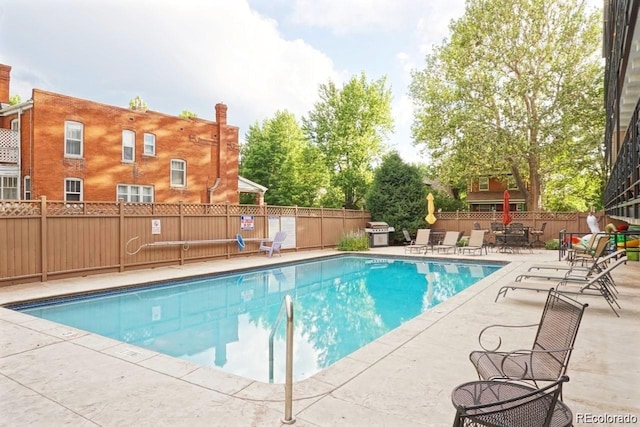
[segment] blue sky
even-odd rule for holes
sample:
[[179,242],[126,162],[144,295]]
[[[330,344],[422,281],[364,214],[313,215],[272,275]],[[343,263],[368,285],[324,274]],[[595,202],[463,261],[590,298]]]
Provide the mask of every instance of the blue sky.
[[[331,80],[339,84],[364,71],[370,80],[386,76],[393,95],[392,108],[396,129],[387,142],[409,163],[427,160],[411,142],[412,107],[407,94],[411,70],[423,68],[425,55],[449,36],[448,23],[464,14],[464,0],[28,0],[3,0],[0,4],[0,63],[12,66],[11,94],[30,99],[32,87],[126,108],[130,99],[140,95],[152,110],[175,115],[186,109],[205,119],[214,120],[214,105],[220,101],[228,104],[228,123],[240,127],[240,137],[244,137],[250,125],[273,117],[277,110],[287,110],[300,118],[306,115],[318,99],[318,86]],[[594,5],[602,1],[588,0]]]

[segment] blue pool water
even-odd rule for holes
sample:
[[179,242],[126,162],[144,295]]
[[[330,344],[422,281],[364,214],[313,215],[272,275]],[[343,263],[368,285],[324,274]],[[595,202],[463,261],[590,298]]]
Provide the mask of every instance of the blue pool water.
[[[291,295],[294,308],[294,381],[307,378],[499,269],[500,265],[362,256],[340,256],[301,263],[279,265],[275,268],[250,270],[231,274],[194,278],[121,291],[114,291],[50,301],[27,303],[11,307],[29,314],[206,366],[215,367],[234,374],[265,382],[269,381],[269,362],[268,340],[285,295]],[[275,336],[273,382],[284,383],[285,342],[285,322],[281,321]]]

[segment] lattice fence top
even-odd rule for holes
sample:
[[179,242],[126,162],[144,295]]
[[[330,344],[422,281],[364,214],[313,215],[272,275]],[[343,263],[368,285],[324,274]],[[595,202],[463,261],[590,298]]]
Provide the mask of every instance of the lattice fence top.
[[46,207],[47,215],[56,216],[74,216],[78,215],[95,216],[119,216],[119,206],[117,202],[47,202]]
[[39,216],[41,215],[40,202],[38,201],[25,202],[17,201],[0,201],[0,217],[18,217]]
[[17,131],[6,129],[0,129],[0,163],[18,163],[19,157],[19,135]]
[[[557,220],[570,221],[579,219],[578,213],[574,212],[554,212],[532,211],[509,211],[513,222],[518,222],[538,220]],[[439,212],[435,214],[437,219],[450,220],[457,220],[468,219],[478,221],[500,222],[502,218],[502,212],[498,211],[492,212],[480,212],[459,211],[455,212]]]

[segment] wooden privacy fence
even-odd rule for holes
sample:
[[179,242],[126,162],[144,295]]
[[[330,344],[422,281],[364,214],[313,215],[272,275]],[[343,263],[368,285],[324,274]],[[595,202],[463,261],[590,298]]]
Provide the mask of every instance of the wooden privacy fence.
[[[591,233],[586,221],[587,212],[552,212],[516,211],[510,213],[513,222],[522,223],[526,226],[538,229],[546,222],[544,233],[540,237],[540,241],[545,242],[552,239],[558,239],[561,230],[578,234],[587,234]],[[437,220],[430,229],[462,231],[465,235],[469,235],[474,226],[475,221],[479,223],[482,229],[490,230],[490,222],[501,222],[502,212],[473,212],[459,211],[457,212],[444,212],[436,213]],[[603,212],[596,212],[596,216],[602,232],[609,221]]]
[[[354,210],[317,208],[284,207],[261,205],[200,204],[146,204],[115,202],[73,202],[47,201],[44,197],[37,201],[0,201],[0,286],[28,282],[160,266],[256,254],[261,240],[268,238],[280,230],[286,231],[288,235],[282,250],[322,249],[336,246],[341,236],[352,231],[363,229],[370,216],[369,212]],[[237,240],[239,234],[245,245],[242,251]]]

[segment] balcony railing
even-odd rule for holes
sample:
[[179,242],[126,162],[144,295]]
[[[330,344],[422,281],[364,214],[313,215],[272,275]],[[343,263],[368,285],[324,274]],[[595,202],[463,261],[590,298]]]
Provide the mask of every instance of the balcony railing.
[[0,163],[19,164],[19,132],[8,129],[0,129]]
[[605,210],[608,215],[632,219],[640,220],[640,129],[635,124],[640,118],[640,101],[636,107],[615,164],[612,169],[605,191],[604,196]]

